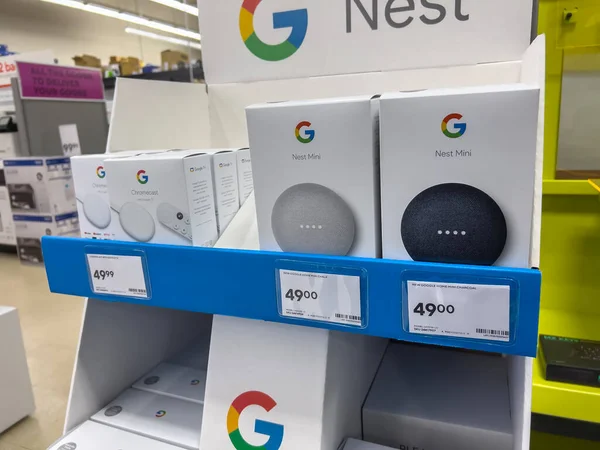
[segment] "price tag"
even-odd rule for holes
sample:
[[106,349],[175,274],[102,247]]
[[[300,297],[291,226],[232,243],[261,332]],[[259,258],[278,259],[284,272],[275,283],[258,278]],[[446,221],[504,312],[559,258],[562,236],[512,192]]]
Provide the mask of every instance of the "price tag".
[[115,295],[142,298],[148,298],[148,296],[141,256],[135,256],[112,255],[94,254],[88,254],[87,257],[89,273],[92,284],[92,289],[94,293]]
[[508,342],[510,338],[510,286],[407,281],[408,287],[408,301],[409,331],[416,334],[439,335]]
[[78,133],[77,126],[76,124],[68,124],[64,125],[59,125],[59,133],[61,141],[64,156],[74,156],[81,155],[81,150]]
[[326,322],[358,326],[362,326],[360,288],[360,277],[345,275],[321,273],[316,273],[279,269],[279,292],[282,316],[287,317],[302,318]]

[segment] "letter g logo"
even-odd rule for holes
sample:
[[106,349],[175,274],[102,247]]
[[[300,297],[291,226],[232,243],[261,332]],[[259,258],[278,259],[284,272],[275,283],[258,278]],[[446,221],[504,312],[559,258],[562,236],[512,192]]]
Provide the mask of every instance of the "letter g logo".
[[279,12],[273,14],[273,27],[276,29],[291,28],[291,33],[287,40],[280,44],[273,45],[263,42],[257,35],[254,28],[254,14],[256,9],[262,0],[244,0],[240,13],[239,21],[241,36],[248,50],[259,58],[268,61],[280,61],[286,59],[294,54],[301,46],[306,36],[308,25],[308,14],[307,9],[303,9]]
[[238,396],[231,405],[227,415],[227,429],[231,442],[236,450],[279,450],[282,444],[284,435],[284,429],[283,425],[256,419],[254,431],[259,434],[268,436],[269,438],[265,444],[261,446],[255,446],[248,443],[242,436],[239,429],[239,420],[242,413],[249,406],[257,405],[269,412],[278,404],[271,397],[264,393],[257,391],[249,391]]

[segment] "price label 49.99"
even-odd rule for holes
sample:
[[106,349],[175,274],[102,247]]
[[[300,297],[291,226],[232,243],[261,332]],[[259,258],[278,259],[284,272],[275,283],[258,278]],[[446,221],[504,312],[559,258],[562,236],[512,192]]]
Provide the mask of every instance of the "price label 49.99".
[[142,258],[138,256],[112,255],[96,254],[88,254],[87,257],[89,273],[93,292],[99,294],[106,294],[142,298],[148,298],[148,293],[143,269]]
[[319,321],[358,326],[362,325],[360,289],[360,277],[356,276],[322,273],[316,273],[279,269],[279,286],[281,310],[282,316],[315,320]]

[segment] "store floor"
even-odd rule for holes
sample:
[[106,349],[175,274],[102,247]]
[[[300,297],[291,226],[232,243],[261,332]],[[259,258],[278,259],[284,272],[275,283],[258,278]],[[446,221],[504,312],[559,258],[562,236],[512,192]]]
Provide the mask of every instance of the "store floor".
[[0,450],[44,450],[62,434],[71,378],[83,311],[83,299],[49,293],[44,267],[22,265],[15,254],[0,253],[0,304],[18,308],[36,404],[36,410],[33,416],[23,420],[0,435]]

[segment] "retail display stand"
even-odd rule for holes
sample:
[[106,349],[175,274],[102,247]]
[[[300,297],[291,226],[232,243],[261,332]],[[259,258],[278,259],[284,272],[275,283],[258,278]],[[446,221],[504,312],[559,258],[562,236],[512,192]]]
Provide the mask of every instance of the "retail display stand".
[[[539,254],[545,63],[545,40],[541,36],[527,49],[532,5],[527,2],[486,2],[471,19],[479,28],[483,39],[476,42],[475,31],[456,37],[462,42],[474,41],[468,52],[452,58],[441,58],[438,68],[435,63],[395,64],[376,67],[382,61],[367,60],[344,68],[337,72],[353,74],[329,76],[334,68],[321,66],[310,75],[311,67],[300,72],[302,79],[274,79],[295,74],[292,62],[276,76],[265,76],[265,60],[258,71],[252,64],[236,72],[212,52],[221,44],[209,22],[218,23],[224,32],[239,35],[238,9],[235,20],[218,21],[209,1],[199,1],[206,55],[208,94],[190,85],[171,91],[184,105],[173,122],[174,111],[159,108],[140,110],[133,106],[137,99],[158,94],[145,83],[136,84],[136,95],[121,95],[118,85],[113,112],[109,151],[145,148],[148,142],[172,142],[164,138],[180,130],[194,129],[198,139],[176,145],[195,148],[247,145],[244,107],[257,102],[330,97],[406,90],[519,82],[540,87],[536,185],[530,268],[478,267],[353,258],[314,256],[257,251],[257,235],[252,203],[240,211],[215,249],[73,239],[44,238],[43,247],[50,288],[54,292],[91,297],[86,307],[64,431],[80,425],[151,369],[212,328],[203,420],[198,429],[200,449],[231,449],[260,448],[294,450],[316,449],[333,450],[347,437],[361,438],[361,406],[389,338],[508,354],[508,379],[514,450],[529,448],[532,366],[530,357],[535,355],[540,281]],[[508,286],[510,294],[510,328],[507,339],[473,339],[410,333],[406,321],[408,310],[402,283],[412,280],[411,273],[422,281]],[[362,312],[353,325],[283,317],[276,274],[279,270],[303,271],[358,276]],[[134,256],[137,266],[137,286],[125,286],[125,295],[101,293],[87,255]],[[396,42],[383,32],[376,37],[384,46],[380,55],[391,54]],[[428,47],[427,30],[440,37],[437,27],[421,27],[417,37]],[[505,47],[493,44],[485,58],[487,42],[500,42],[491,29],[508,36]],[[311,45],[326,41],[329,30],[312,31]],[[168,127],[141,127],[143,114]],[[499,31],[498,24],[512,23],[515,29]],[[373,51],[362,47],[355,49],[365,56]],[[194,110],[189,109],[190,97],[197,99]],[[505,11],[504,22],[496,18]],[[137,118],[125,113],[136,110]]]
[[0,348],[0,356],[3,362],[0,372],[0,394],[6,407],[0,409],[0,433],[20,420],[34,412],[35,408],[33,391],[28,369],[18,312],[15,308],[0,306],[0,337],[2,344]]

